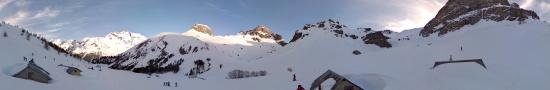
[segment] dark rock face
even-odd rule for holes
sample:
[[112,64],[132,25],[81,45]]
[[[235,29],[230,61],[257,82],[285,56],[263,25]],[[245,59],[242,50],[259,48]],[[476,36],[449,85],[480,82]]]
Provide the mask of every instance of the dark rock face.
[[293,34],[293,38],[289,41],[292,42],[294,42],[298,40],[299,39],[303,38],[304,35],[301,33],[297,31],[296,31],[294,35]]
[[[330,32],[333,32],[336,37],[341,37],[346,36],[344,37],[348,37],[351,35],[345,35],[345,33],[343,29],[348,27],[339,23],[341,22],[337,21],[330,19],[329,19],[324,21],[318,22],[315,24],[307,24],[301,29],[303,30],[297,30],[294,35],[290,42],[294,42],[298,40],[303,38],[304,37],[308,36],[309,34],[303,32],[307,32],[312,30],[312,28],[320,28],[320,30],[330,30]],[[356,36],[355,34],[354,36]]]
[[384,35],[381,31],[377,31],[377,32],[367,34],[363,37],[362,37],[365,44],[374,44],[380,47],[385,48],[389,48],[393,46],[387,41],[387,39],[391,39],[390,38]]
[[518,4],[511,4],[506,0],[449,0],[444,7],[440,9],[436,17],[426,24],[424,28],[420,33],[421,36],[426,37],[434,33],[438,33],[439,36],[459,29],[466,25],[473,25],[482,20],[501,21],[505,20],[512,21],[517,21],[521,23],[528,19],[539,19],[538,15],[534,11],[522,9],[516,6]]
[[351,52],[355,55],[359,55],[362,54],[361,52],[357,50],[353,50],[353,52]]
[[205,63],[204,61],[199,59],[200,60],[195,60],[194,63],[194,67],[190,69],[191,70],[187,73],[185,75],[191,78],[196,78],[196,75],[198,75],[208,71],[211,69],[211,62],[210,64],[211,59],[209,58],[208,57]]
[[[251,30],[239,32],[242,34],[255,36],[259,36],[261,38],[273,39],[274,40],[279,44],[283,46],[286,45],[286,42],[284,42],[282,36],[271,31],[271,29],[264,25],[260,25],[255,28]],[[252,38],[256,41],[260,42],[260,39],[256,38]]]

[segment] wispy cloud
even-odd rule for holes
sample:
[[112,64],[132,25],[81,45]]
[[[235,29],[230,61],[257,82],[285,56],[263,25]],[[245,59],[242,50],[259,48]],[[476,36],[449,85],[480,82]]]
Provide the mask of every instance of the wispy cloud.
[[395,18],[395,19],[388,18],[390,19],[384,23],[384,28],[396,31],[401,31],[406,29],[410,29],[420,27],[422,27],[428,22],[436,15],[439,10],[445,3],[445,1],[439,0],[407,0],[403,1],[398,1],[404,3],[399,3],[398,5],[404,12],[399,15],[389,15],[391,16]]
[[17,0],[14,4],[19,7],[22,7],[28,5],[30,2],[26,0]]
[[532,6],[534,1],[535,0],[523,0],[522,4],[519,6],[522,8],[528,8]]
[[32,12],[25,10],[18,10],[17,13],[5,19],[6,22],[13,24],[19,25],[30,24],[36,20],[40,20],[45,19],[52,18],[56,17],[59,13],[61,11],[57,10],[53,10],[49,7],[47,7],[42,10],[34,12]]
[[45,7],[47,8],[43,8],[45,9],[35,14],[31,19],[35,19],[44,18],[56,17],[59,13],[61,11],[57,10],[53,10],[49,7]]
[[0,11],[4,10],[2,9],[4,8],[14,1],[16,0],[0,0]]
[[52,28],[54,29],[50,29],[45,32],[47,33],[54,33],[61,30],[63,28]]
[[[224,15],[234,17],[238,17],[240,16],[236,14],[228,9],[223,8],[219,5],[214,4],[216,3],[206,2],[206,5],[217,11],[222,13]],[[241,5],[245,5],[244,2],[242,2],[243,4]]]
[[8,23],[13,24],[19,25],[17,24],[19,24],[23,21],[29,16],[29,12],[22,10],[18,11],[15,15],[13,15],[4,20]]

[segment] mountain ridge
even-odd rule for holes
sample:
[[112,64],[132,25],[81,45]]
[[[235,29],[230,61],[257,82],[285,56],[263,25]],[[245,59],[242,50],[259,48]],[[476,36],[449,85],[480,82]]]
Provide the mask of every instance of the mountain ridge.
[[449,0],[439,11],[437,15],[424,26],[424,28],[419,35],[426,37],[430,36],[430,34],[436,33],[440,36],[452,31],[458,30],[463,27],[467,25],[473,25],[482,20],[501,21],[505,20],[510,21],[517,21],[520,23],[528,19],[540,20],[538,16],[534,11],[530,10],[526,10],[521,8],[515,3],[510,4],[507,0]]

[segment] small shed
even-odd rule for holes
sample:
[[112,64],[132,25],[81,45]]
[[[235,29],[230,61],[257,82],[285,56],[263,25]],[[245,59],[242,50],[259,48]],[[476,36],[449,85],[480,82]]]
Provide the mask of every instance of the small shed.
[[68,74],[75,76],[81,76],[82,69],[81,71],[80,69],[73,67],[68,67],[66,71]]
[[326,80],[331,78],[335,80],[333,87],[331,87],[331,90],[364,90],[359,86],[350,81],[344,77],[330,70],[327,71],[316,79],[315,79],[310,88],[310,90],[315,90],[316,88],[321,89],[322,83],[326,81]]
[[15,77],[25,79],[27,79],[43,83],[49,83],[52,79],[53,78],[49,77],[49,72],[46,71],[42,68],[36,65],[33,60],[31,60],[26,67],[17,73],[12,76]]

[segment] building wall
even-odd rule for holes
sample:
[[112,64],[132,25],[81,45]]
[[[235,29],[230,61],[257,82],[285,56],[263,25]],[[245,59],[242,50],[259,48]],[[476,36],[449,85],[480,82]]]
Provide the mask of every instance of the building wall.
[[362,89],[348,81],[343,81],[339,83],[338,83],[334,86],[334,90],[364,90]]
[[[27,67],[27,68],[24,69],[17,74],[13,76],[16,77],[26,79],[32,80],[43,83],[49,83],[49,81],[48,76],[44,76],[38,72]],[[31,74],[29,78],[29,73],[32,73],[32,76]]]

